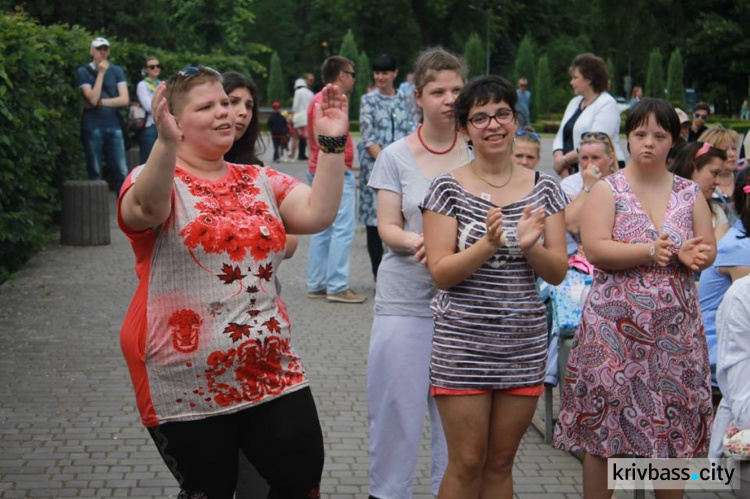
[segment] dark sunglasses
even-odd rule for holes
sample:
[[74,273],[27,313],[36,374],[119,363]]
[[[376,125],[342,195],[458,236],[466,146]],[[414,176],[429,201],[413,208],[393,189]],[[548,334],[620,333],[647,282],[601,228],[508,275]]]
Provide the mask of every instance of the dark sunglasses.
[[697,119],[701,119],[705,121],[708,119],[708,115],[705,114],[695,113],[694,116]]
[[352,78],[356,79],[356,72],[352,71],[348,71],[344,70],[343,72],[352,76]]
[[161,69],[161,64],[150,64],[152,65],[147,65],[147,68],[151,70],[157,69]]
[[538,140],[540,139],[540,135],[538,133],[530,131],[524,130],[517,130],[516,135],[517,136],[523,136],[527,135],[533,138]]
[[600,132],[584,132],[581,136],[581,140],[588,140],[590,139],[604,141],[602,140],[607,140],[609,137],[606,133]]

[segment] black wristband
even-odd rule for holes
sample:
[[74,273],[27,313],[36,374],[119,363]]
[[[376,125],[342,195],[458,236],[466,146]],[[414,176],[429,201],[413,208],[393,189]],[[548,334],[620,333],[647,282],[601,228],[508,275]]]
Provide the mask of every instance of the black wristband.
[[346,146],[347,140],[347,135],[337,136],[339,137],[333,137],[322,135],[318,135],[317,138],[319,146],[321,152],[328,153],[339,154],[344,152]]

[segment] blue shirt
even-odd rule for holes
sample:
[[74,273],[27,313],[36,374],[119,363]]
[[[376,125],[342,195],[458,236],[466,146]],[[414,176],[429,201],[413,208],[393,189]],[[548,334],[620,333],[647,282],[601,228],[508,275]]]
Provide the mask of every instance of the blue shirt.
[[[99,106],[88,109],[84,109],[83,118],[83,127],[89,129],[101,127],[116,126],[120,126],[119,109],[112,107]],[[126,83],[126,78],[123,69],[119,66],[111,64],[104,75],[101,96],[102,99],[109,98],[115,98],[119,96],[118,83]],[[77,83],[79,88],[87,85],[93,88],[95,84],[97,75],[97,69],[91,64],[79,67],[76,72]]]
[[717,256],[713,265],[701,273],[699,284],[698,293],[708,347],[712,373],[715,371],[717,342],[716,331],[716,313],[726,292],[732,283],[730,276],[719,273],[718,267],[750,266],[750,238],[746,237],[743,224],[739,219],[718,243]]
[[517,111],[522,113],[525,119],[524,126],[530,122],[530,110],[531,92],[527,90],[523,90],[517,89],[517,106],[516,104]]

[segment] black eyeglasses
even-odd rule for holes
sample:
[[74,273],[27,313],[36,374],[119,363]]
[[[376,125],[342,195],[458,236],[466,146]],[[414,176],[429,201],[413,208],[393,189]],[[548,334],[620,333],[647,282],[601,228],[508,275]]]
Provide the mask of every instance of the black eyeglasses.
[[147,68],[151,70],[157,69],[161,69],[161,65],[159,64],[150,64],[152,65],[147,65]]
[[356,79],[356,73],[355,71],[351,71],[343,70],[343,72],[352,76],[352,78]]
[[491,116],[484,113],[479,113],[468,119],[468,122],[478,129],[487,129],[489,126],[493,118],[499,125],[509,124],[515,117],[515,113],[509,109],[499,109],[495,115]]
[[533,138],[539,140],[541,136],[537,133],[532,131],[522,130],[517,130],[516,132],[516,136],[523,136],[527,135]]
[[603,141],[603,140],[607,140],[609,137],[606,133],[600,132],[584,132],[581,136],[581,140],[586,140],[591,139]]
[[697,119],[701,119],[705,121],[708,119],[708,115],[706,114],[695,113],[694,116]]

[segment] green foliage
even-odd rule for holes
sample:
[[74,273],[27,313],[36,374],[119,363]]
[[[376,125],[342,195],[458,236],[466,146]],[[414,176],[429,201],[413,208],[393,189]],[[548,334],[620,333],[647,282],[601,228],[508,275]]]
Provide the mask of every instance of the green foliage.
[[357,94],[361,96],[365,95],[367,92],[367,88],[370,81],[371,67],[370,59],[366,53],[362,52],[357,59],[355,67],[357,68],[358,73],[358,77],[355,83],[355,89]]
[[[358,79],[365,79],[365,88],[371,77],[371,71],[369,66],[362,68],[358,67],[359,53],[353,32],[350,28],[344,37],[338,54],[346,58],[352,62],[358,75]],[[360,100],[362,95],[361,85],[355,84],[350,97],[349,113],[350,117],[359,117]]]
[[681,106],[684,99],[684,66],[682,56],[680,50],[676,49],[671,55],[668,63],[667,82],[668,99],[672,101],[678,101]]
[[267,91],[268,103],[277,102],[284,104],[287,99],[287,91],[284,84],[284,79],[280,59],[277,53],[273,52],[271,59]]
[[549,62],[546,54],[539,59],[536,71],[536,76],[535,83],[533,87],[533,91],[534,107],[538,116],[546,115],[550,112],[552,83],[549,67]]
[[658,48],[652,50],[649,57],[648,69],[644,91],[644,95],[648,97],[664,98],[664,90],[665,86],[663,68],[663,57],[660,50]]
[[515,78],[516,80],[522,77],[527,78],[530,84],[533,85],[534,81],[535,65],[535,58],[534,54],[535,50],[534,43],[530,36],[526,35],[522,40],[518,50],[515,62]]
[[470,79],[474,77],[484,75],[486,68],[486,54],[484,45],[477,33],[472,33],[471,35],[464,45],[463,56],[468,69],[468,78]]
[[4,14],[0,19],[0,145],[2,152],[0,156],[0,281],[22,265],[35,252],[41,248],[50,224],[60,209],[60,187],[66,179],[85,177],[83,152],[80,142],[79,127],[81,108],[80,100],[73,78],[77,63],[70,58],[71,53],[87,53],[91,36],[78,27],[53,26],[45,29],[22,14]]
[[609,90],[610,94],[614,95],[618,95],[618,88],[616,70],[613,62],[611,58],[608,58],[606,61],[607,69],[609,74],[610,82],[610,86]]

